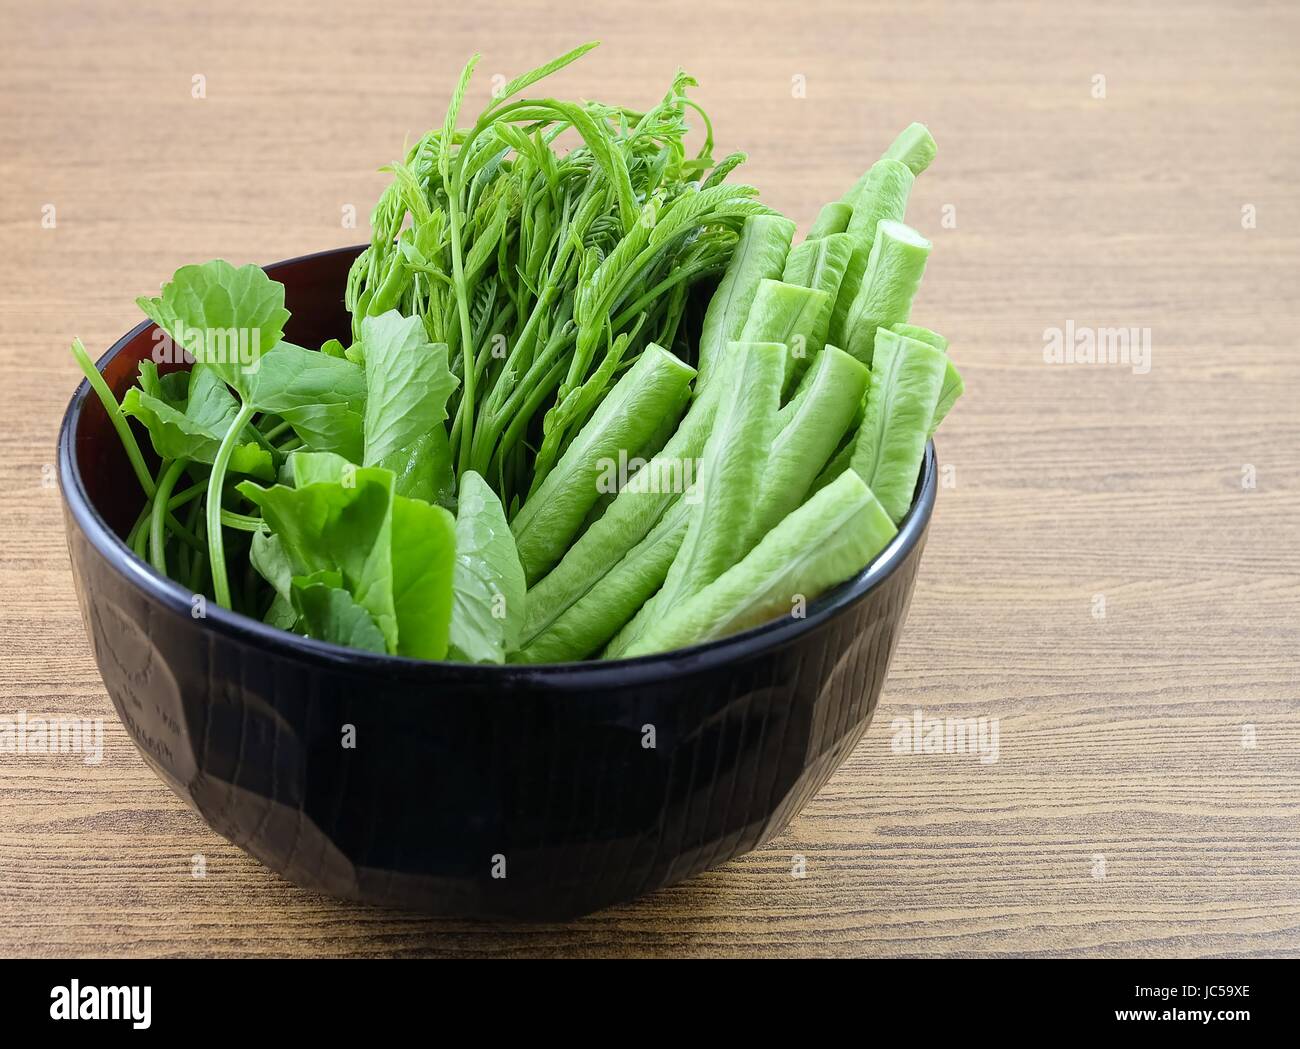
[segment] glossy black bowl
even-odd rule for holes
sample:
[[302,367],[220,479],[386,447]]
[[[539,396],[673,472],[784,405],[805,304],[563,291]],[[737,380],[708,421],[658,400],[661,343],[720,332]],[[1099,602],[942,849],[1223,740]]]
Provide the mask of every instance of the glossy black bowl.
[[[806,619],[787,618],[714,643],[640,659],[533,667],[431,663],[374,655],[297,637],[210,604],[197,619],[191,593],[135,557],[122,540],[143,503],[141,493],[105,411],[83,381],[68,408],[59,438],[58,462],[74,580],[94,655],[116,710],[150,766],[220,834],[299,886],[343,897],[446,915],[550,919],[577,916],[679,881],[754,848],[781,830],[847,757],[869,723],[906,615],[937,488],[933,445],[929,446],[913,507],[888,549],[858,576],[810,605]],[[280,262],[267,271],[286,286],[290,340],[312,346],[349,330],[341,289],[356,247]],[[98,364],[119,399],[153,346],[152,325],[142,324],[116,343]]]

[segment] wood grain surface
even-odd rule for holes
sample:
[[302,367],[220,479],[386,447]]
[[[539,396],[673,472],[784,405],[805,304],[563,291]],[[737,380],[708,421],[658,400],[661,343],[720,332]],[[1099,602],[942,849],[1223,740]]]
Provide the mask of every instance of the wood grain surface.
[[[0,713],[104,718],[104,761],[0,754],[0,953],[11,955],[763,955],[1300,955],[1300,248],[1300,10],[1287,3],[746,2],[387,4],[108,2],[3,0],[0,30],[0,536]],[[58,423],[78,376],[66,346],[78,334],[96,356],[140,318],[133,303],[186,261],[266,261],[359,241],[386,177],[376,170],[440,117],[461,62],[477,48],[484,56],[470,102],[485,100],[494,74],[513,75],[589,37],[605,44],[551,84],[557,93],[645,104],[661,95],[679,63],[698,78],[722,151],[747,149],[746,177],[805,228],[821,203],[838,196],[909,120],[927,121],[941,146],[938,162],[917,183],[908,217],[936,244],[914,318],[948,334],[969,386],[938,442],[947,470],[907,628],[872,729],[849,761],[785,833],[762,849],[679,887],[568,925],[511,927],[448,922],[338,903],[298,891],[216,836],[148,771],[115,717],[91,658],[72,589],[57,490],[47,483]],[[1067,326],[1150,329],[1151,369],[1044,363],[1044,331]],[[922,715],[998,718],[998,757],[894,752],[891,721]]]

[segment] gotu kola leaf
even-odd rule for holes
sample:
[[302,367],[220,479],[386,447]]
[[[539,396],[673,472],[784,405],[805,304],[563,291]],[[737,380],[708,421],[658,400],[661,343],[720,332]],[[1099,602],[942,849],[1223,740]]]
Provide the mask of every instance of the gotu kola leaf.
[[237,268],[222,259],[206,263],[181,267],[155,298],[138,297],[138,306],[185,351],[196,361],[210,365],[222,379],[247,399],[263,356],[280,342],[289,313],[284,307],[284,288],[253,264]]

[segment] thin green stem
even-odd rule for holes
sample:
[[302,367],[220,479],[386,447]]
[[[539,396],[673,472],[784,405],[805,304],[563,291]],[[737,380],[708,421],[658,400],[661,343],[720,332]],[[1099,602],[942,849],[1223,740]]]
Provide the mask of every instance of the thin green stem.
[[226,608],[231,608],[231,596],[225,561],[221,512],[224,478],[239,435],[254,413],[252,404],[244,403],[223,438],[213,464],[208,487],[206,514],[208,546],[214,597],[218,604]]
[[182,458],[165,464],[154,496],[150,527],[150,559],[155,569],[162,575],[167,576],[165,553],[165,522],[168,515],[167,506],[170,495],[186,466],[188,461]]
[[227,527],[241,531],[250,532],[256,532],[262,530],[263,524],[262,518],[237,513],[222,508],[221,515],[221,523]]
[[198,496],[203,494],[207,488],[207,483],[205,479],[194,484],[173,495],[169,500],[167,505],[169,510],[174,510],[187,504]]
[[126,536],[125,543],[132,550],[136,549],[137,538],[142,530],[147,530],[151,518],[152,506],[151,501],[146,501],[132,527]]
[[454,281],[461,330],[464,390],[461,403],[461,433],[459,451],[459,472],[463,474],[469,470],[474,426],[475,400],[475,372],[473,354],[472,326],[469,314],[468,291],[464,278],[459,187],[455,184],[448,186],[448,205]]
[[142,560],[147,560],[149,536],[149,530],[147,523],[149,519],[149,515],[145,514],[144,518],[145,524],[137,529],[131,543],[132,549],[136,556]]
[[150,475],[139,447],[116,398],[85,349],[80,339],[73,339],[71,349],[83,373],[100,400],[121,441],[139,482],[147,495],[152,498],[155,489],[153,479]]

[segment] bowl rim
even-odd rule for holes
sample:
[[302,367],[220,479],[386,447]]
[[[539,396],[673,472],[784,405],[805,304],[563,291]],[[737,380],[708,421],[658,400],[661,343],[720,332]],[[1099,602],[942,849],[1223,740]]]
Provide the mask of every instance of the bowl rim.
[[[925,447],[918,493],[890,542],[862,571],[810,602],[803,618],[784,616],[726,637],[670,651],[630,658],[538,664],[474,664],[446,660],[430,661],[353,649],[291,633],[211,602],[205,607],[205,625],[237,640],[258,645],[272,653],[343,669],[381,672],[387,677],[485,684],[522,680],[561,687],[571,684],[586,689],[656,682],[723,666],[761,650],[776,650],[789,644],[863,600],[907,560],[924,535],[933,511],[937,487],[937,460],[932,438]],[[173,612],[191,615],[193,592],[138,558],[105,521],[86,493],[75,453],[77,430],[86,402],[93,395],[88,380],[82,378],[65,411],[58,436],[57,459],[60,493],[73,522],[108,565],[124,580]],[[117,339],[95,363],[101,373],[127,345],[154,325],[147,319]],[[295,256],[263,266],[268,271],[334,255],[359,252],[361,244]]]

